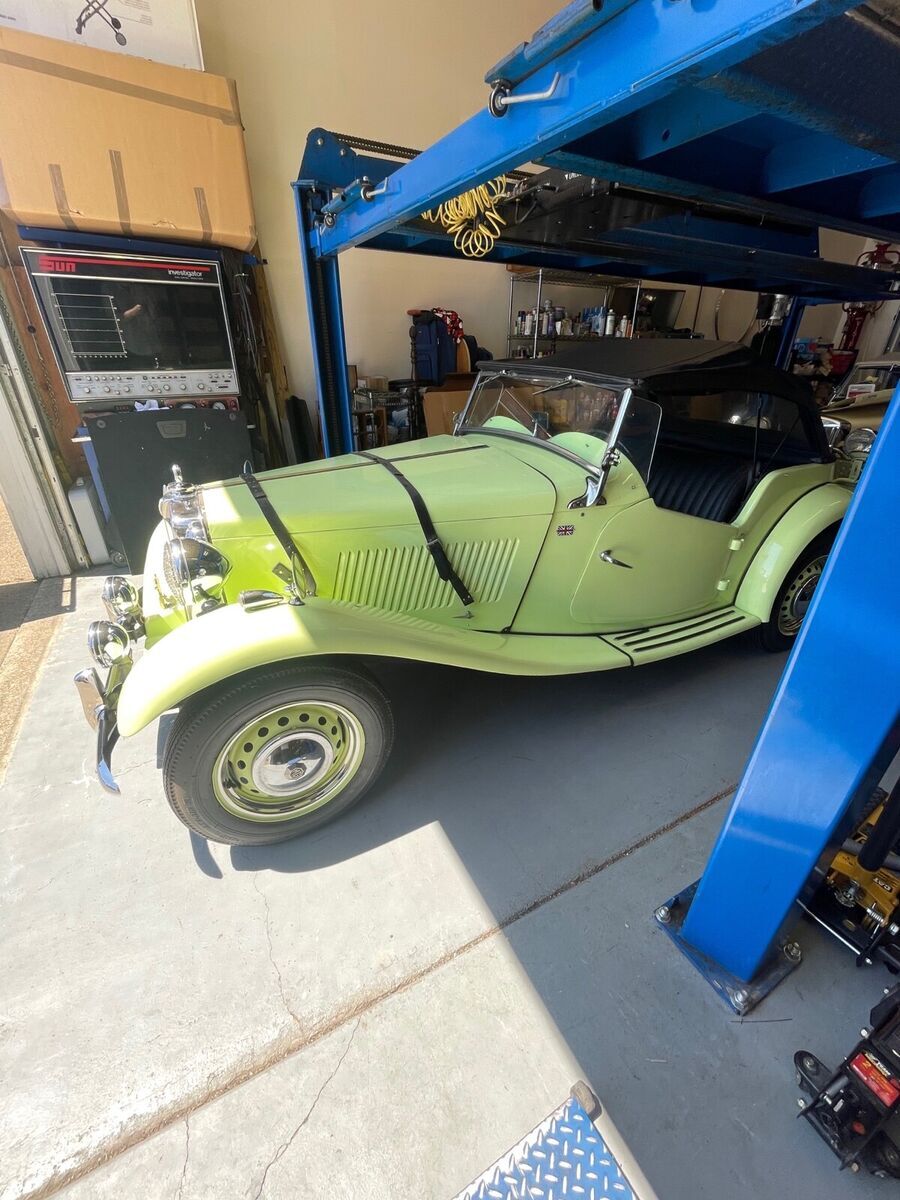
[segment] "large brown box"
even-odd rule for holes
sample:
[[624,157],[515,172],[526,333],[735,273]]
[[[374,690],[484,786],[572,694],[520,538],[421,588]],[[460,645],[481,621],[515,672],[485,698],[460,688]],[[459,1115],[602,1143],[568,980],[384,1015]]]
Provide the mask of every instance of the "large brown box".
[[234,82],[217,75],[165,65],[14,30],[0,29],[0,208],[18,224],[116,235],[141,236],[250,249],[257,241],[244,140]]
[[455,373],[447,376],[443,385],[439,387],[429,387],[423,393],[423,406],[427,436],[453,433],[455,420],[465,407],[476,376],[470,373]]

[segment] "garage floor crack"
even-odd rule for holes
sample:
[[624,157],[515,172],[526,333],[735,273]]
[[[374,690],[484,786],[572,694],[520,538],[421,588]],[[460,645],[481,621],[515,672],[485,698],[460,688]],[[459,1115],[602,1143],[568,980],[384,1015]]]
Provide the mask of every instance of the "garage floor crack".
[[258,1188],[252,1200],[260,1200],[270,1170],[288,1151],[299,1134],[311,1118],[324,1092],[336,1076],[350,1049],[362,1019],[358,1017],[347,1042],[334,1067],[320,1087],[307,1112],[288,1138],[279,1148],[265,1168]]
[[276,976],[280,995],[285,1010],[299,1027],[302,1023],[299,1017],[293,1009],[287,997],[282,973],[274,955],[271,931],[271,912],[269,902],[265,893],[260,889],[257,877],[254,876],[253,883],[255,889],[263,901],[265,908],[265,928],[269,959]]
[[190,1151],[190,1115],[185,1116],[185,1155],[181,1175],[176,1193],[176,1200],[181,1200],[183,1193],[189,1163]]

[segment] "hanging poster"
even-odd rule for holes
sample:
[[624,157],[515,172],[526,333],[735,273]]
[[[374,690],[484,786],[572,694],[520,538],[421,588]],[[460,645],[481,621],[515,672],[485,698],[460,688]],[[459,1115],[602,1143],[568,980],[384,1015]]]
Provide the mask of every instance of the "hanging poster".
[[193,0],[0,0],[0,25],[28,32],[88,45],[93,48],[117,51],[167,64],[203,70],[203,61]]

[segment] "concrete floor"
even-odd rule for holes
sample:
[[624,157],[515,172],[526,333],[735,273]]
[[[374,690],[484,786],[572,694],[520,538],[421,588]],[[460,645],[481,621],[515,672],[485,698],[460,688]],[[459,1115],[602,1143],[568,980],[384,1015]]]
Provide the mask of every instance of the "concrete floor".
[[736,782],[783,663],[741,640],[640,670],[565,680],[511,680],[415,666],[382,665],[381,674],[397,702],[399,741],[383,780],[364,806],[310,838],[268,849],[230,849],[191,839],[162,800],[152,730],[116,749],[122,798],[105,796],[93,777],[91,741],[69,679],[85,661],[84,626],[99,613],[99,578],[78,580],[77,613],[63,617],[8,771],[3,800],[4,969],[0,978],[0,1196],[90,1198],[348,1197],[354,1200],[438,1200],[453,1195],[562,1100],[577,1076],[590,1079],[663,1200],[754,1200],[790,1189],[792,1200],[820,1200],[850,1189],[861,1200],[887,1195],[890,1183],[838,1175],[834,1160],[796,1115],[792,1052],[806,1046],[830,1062],[846,1053],[886,978],[880,968],[865,972],[811,928],[801,928],[805,964],[746,1021],[734,1018],[652,924],[653,907],[699,874],[728,802],[713,799]]
[[55,617],[68,603],[69,580],[35,581],[5,506],[0,499],[0,783],[3,777],[12,745],[55,626]]

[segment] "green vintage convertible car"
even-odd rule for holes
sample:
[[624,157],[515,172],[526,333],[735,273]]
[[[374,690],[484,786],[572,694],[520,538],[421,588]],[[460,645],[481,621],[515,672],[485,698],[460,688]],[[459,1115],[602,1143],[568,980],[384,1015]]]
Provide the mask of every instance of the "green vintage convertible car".
[[[192,831],[221,842],[256,844],[286,839],[315,828],[356,803],[377,778],[391,750],[393,726],[389,699],[361,660],[387,656],[518,675],[550,675],[631,667],[683,653],[754,628],[766,650],[785,651],[795,638],[852,493],[804,383],[759,361],[744,345],[700,341],[587,341],[551,358],[485,364],[453,434],[201,486],[180,479],[166,485],[140,588],[121,576],[103,585],[109,620],[93,623],[88,636],[92,656],[109,674],[103,683],[94,667],[76,677],[86,716],[97,731],[99,776],[116,791],[109,760],[116,740],[177,709],[164,748],[164,788],[172,809]],[[144,652],[133,662],[134,645],[144,639]]]

